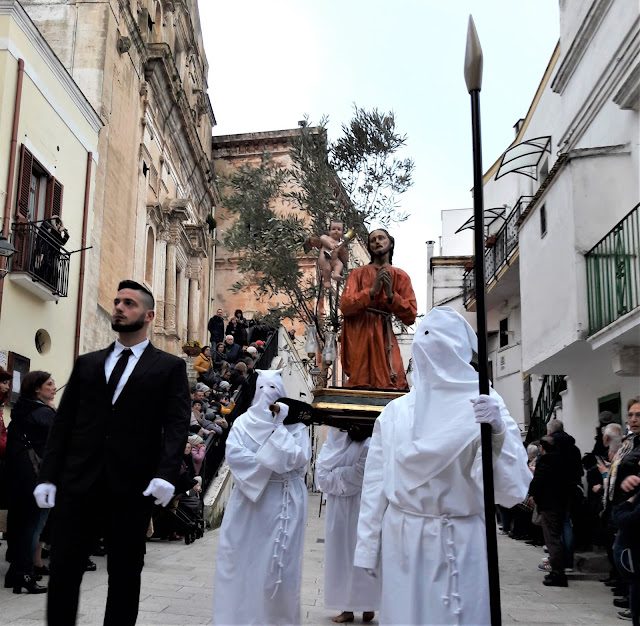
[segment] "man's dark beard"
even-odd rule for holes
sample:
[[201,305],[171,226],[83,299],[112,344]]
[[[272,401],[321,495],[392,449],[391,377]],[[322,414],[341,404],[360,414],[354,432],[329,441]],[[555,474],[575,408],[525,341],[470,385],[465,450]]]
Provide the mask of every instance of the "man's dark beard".
[[391,251],[393,247],[391,243],[387,247],[382,250],[376,250],[370,249],[370,253],[372,257],[381,257],[390,252],[392,252]]
[[129,324],[124,324],[118,321],[112,321],[111,326],[113,330],[119,333],[130,333],[135,332],[143,328],[144,322],[145,314],[143,314],[135,321]]

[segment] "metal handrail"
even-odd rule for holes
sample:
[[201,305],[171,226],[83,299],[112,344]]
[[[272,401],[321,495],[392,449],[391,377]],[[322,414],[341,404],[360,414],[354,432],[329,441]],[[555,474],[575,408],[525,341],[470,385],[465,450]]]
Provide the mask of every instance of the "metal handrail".
[[[534,196],[521,196],[507,217],[504,223],[494,236],[495,240],[494,244],[485,251],[485,272],[487,285],[493,280],[504,266],[508,264],[510,258],[518,245],[518,225],[522,215],[532,200]],[[463,274],[463,300],[465,307],[475,296],[475,274],[472,268]]]
[[10,272],[24,272],[30,275],[35,282],[40,282],[51,290],[53,294],[65,298],[68,294],[70,258],[70,253],[55,240],[47,230],[33,223],[23,223],[17,222],[12,225],[12,243],[17,250],[11,258]]
[[603,237],[585,256],[587,281],[589,336],[604,328],[619,318],[640,306],[640,204],[638,204]]
[[525,442],[527,444],[545,435],[547,425],[552,415],[560,394],[566,387],[565,375],[545,375],[543,381],[530,422]]

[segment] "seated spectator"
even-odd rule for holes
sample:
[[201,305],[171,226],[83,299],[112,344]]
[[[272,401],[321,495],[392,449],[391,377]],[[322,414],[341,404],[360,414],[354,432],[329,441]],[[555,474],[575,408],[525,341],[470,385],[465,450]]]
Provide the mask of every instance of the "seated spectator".
[[201,470],[206,452],[206,446],[204,441],[199,435],[190,435],[188,440],[191,445],[191,452],[192,462],[195,474],[197,476],[201,475]]
[[205,415],[203,411],[202,401],[197,399],[192,402],[192,410],[190,422],[190,426],[200,426],[206,436],[211,432],[216,432],[217,434],[221,434],[221,429],[215,426],[213,419],[215,415],[213,411]]
[[234,370],[231,374],[230,381],[232,392],[238,389],[241,389],[243,393],[250,393],[250,387],[246,377],[247,369],[246,363],[239,361],[235,366]]
[[225,339],[224,354],[225,360],[231,365],[235,364],[241,356],[242,350],[241,346],[234,342],[234,338],[232,334],[228,334]]
[[196,358],[193,366],[194,370],[198,373],[196,381],[203,382],[206,384],[206,382],[203,378],[203,374],[206,374],[212,366],[211,350],[209,346],[205,346],[201,348],[201,352]]
[[216,344],[215,352],[211,356],[214,371],[219,374],[224,362],[226,362],[225,357],[225,346],[224,342],[220,342]]

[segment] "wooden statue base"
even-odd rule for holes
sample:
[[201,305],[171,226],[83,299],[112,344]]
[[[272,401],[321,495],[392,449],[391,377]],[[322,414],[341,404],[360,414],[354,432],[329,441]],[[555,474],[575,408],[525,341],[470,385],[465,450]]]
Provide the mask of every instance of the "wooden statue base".
[[354,440],[361,440],[371,435],[375,421],[387,403],[407,393],[399,391],[378,391],[360,390],[345,388],[320,388],[313,391],[314,399],[313,404],[308,404],[301,401],[287,398],[281,398],[277,401],[289,405],[289,414],[283,423],[288,424],[299,422],[308,426],[312,424],[322,424],[335,427],[347,431]]
[[335,417],[354,418],[367,418],[374,422],[383,409],[390,401],[402,396],[407,392],[400,391],[375,391],[346,388],[320,388],[313,391],[314,397],[312,404],[313,409],[317,412]]

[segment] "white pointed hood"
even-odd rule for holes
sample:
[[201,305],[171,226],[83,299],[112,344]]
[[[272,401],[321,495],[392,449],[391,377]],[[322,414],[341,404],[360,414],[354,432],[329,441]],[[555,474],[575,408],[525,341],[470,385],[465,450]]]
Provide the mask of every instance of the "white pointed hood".
[[414,489],[442,471],[467,445],[480,436],[480,429],[475,420],[471,400],[479,395],[478,374],[470,364],[473,353],[477,351],[477,337],[472,328],[460,314],[450,307],[435,307],[424,317],[415,334],[412,346],[413,386],[409,394],[402,399],[404,412],[402,422],[396,426],[396,441],[392,451],[399,471],[396,479],[402,480],[410,489]]
[[274,417],[269,408],[278,398],[287,397],[281,374],[281,370],[257,370],[256,391],[252,404],[248,410],[235,420],[233,426],[243,428],[252,439],[261,446],[274,431]]

